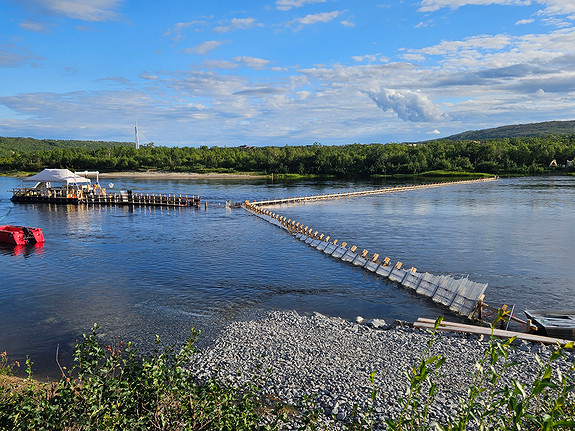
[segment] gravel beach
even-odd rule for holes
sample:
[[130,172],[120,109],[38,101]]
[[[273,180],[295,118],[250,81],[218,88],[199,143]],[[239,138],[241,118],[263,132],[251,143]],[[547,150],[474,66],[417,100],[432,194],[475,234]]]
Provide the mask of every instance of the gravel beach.
[[[314,396],[315,406],[334,419],[329,428],[339,429],[343,420],[349,419],[354,405],[365,411],[369,406],[373,387],[369,380],[370,374],[375,371],[375,387],[377,391],[374,407],[375,422],[381,424],[384,418],[396,416],[400,410],[397,399],[404,395],[408,386],[405,372],[425,354],[431,334],[401,322],[390,325],[375,321],[375,326],[384,325],[381,328],[317,314],[304,316],[293,312],[275,311],[249,321],[236,321],[227,326],[208,346],[203,348],[195,355],[192,367],[200,379],[214,376],[237,383],[248,381],[255,373],[262,381],[263,392],[296,406],[300,405],[306,394]],[[460,397],[464,396],[476,373],[475,363],[481,358],[488,344],[488,337],[455,333],[441,333],[432,348],[431,355],[441,354],[447,358],[440,370],[439,393],[432,408],[431,418],[442,423],[458,406]],[[520,363],[505,374],[510,378],[516,378],[525,383],[533,380],[537,373],[536,354],[545,360],[553,350],[553,346],[546,346],[516,340],[509,359]],[[569,353],[564,364],[575,359],[574,353]]]

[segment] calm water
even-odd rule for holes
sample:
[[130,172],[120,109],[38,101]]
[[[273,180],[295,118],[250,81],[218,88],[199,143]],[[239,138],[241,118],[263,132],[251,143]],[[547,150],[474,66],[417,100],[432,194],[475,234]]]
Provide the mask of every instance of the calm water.
[[[288,182],[212,180],[208,181],[107,179],[103,183],[114,182],[115,188],[146,192],[168,192],[198,194],[211,204],[207,209],[186,209],[99,207],[88,209],[62,206],[11,204],[9,189],[22,185],[20,179],[0,177],[0,224],[17,224],[42,227],[46,240],[45,246],[19,249],[0,247],[0,351],[7,350],[11,358],[22,361],[28,353],[35,363],[38,375],[57,375],[54,353],[59,344],[61,359],[67,355],[77,338],[97,322],[105,339],[133,340],[142,350],[148,349],[157,333],[168,343],[183,341],[194,326],[202,330],[206,341],[229,320],[249,317],[252,313],[268,309],[295,309],[303,313],[316,311],[353,320],[357,316],[412,320],[420,316],[434,317],[446,311],[428,300],[314,250],[275,227],[239,209],[224,209],[224,200],[241,201],[247,199],[295,196],[357,189],[380,185],[375,183],[299,181]],[[490,283],[485,295],[488,303],[516,305],[519,310],[527,308],[575,308],[575,177],[503,179],[496,182],[278,207],[276,211],[331,236],[429,272],[468,275],[474,281]]]

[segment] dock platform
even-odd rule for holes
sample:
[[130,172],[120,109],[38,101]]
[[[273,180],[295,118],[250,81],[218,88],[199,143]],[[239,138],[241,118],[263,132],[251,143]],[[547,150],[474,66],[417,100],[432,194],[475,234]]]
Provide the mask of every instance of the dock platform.
[[34,189],[14,189],[11,201],[17,203],[45,203],[71,205],[112,205],[145,206],[180,207],[188,207],[192,206],[199,207],[200,203],[200,197],[193,195],[162,194],[134,193],[129,191],[116,193],[95,194],[77,193],[63,194],[39,192],[35,192]]

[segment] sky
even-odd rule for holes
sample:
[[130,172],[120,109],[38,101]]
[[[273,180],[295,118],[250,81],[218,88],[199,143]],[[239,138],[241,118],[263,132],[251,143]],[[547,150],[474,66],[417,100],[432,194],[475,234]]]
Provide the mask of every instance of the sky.
[[575,119],[575,0],[282,0],[240,1],[218,0],[0,0],[0,136],[18,136],[51,139],[134,141],[134,126],[137,122],[141,142],[165,146],[249,146],[410,142],[441,138],[460,132],[512,124]]

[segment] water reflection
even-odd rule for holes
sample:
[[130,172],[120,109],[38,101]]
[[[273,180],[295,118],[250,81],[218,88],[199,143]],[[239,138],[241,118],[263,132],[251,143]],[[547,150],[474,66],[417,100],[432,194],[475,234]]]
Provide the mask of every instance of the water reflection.
[[43,243],[20,245],[12,245],[8,244],[0,243],[0,255],[3,255],[15,257],[21,257],[28,258],[32,256],[38,255],[42,255],[44,251],[44,245]]

